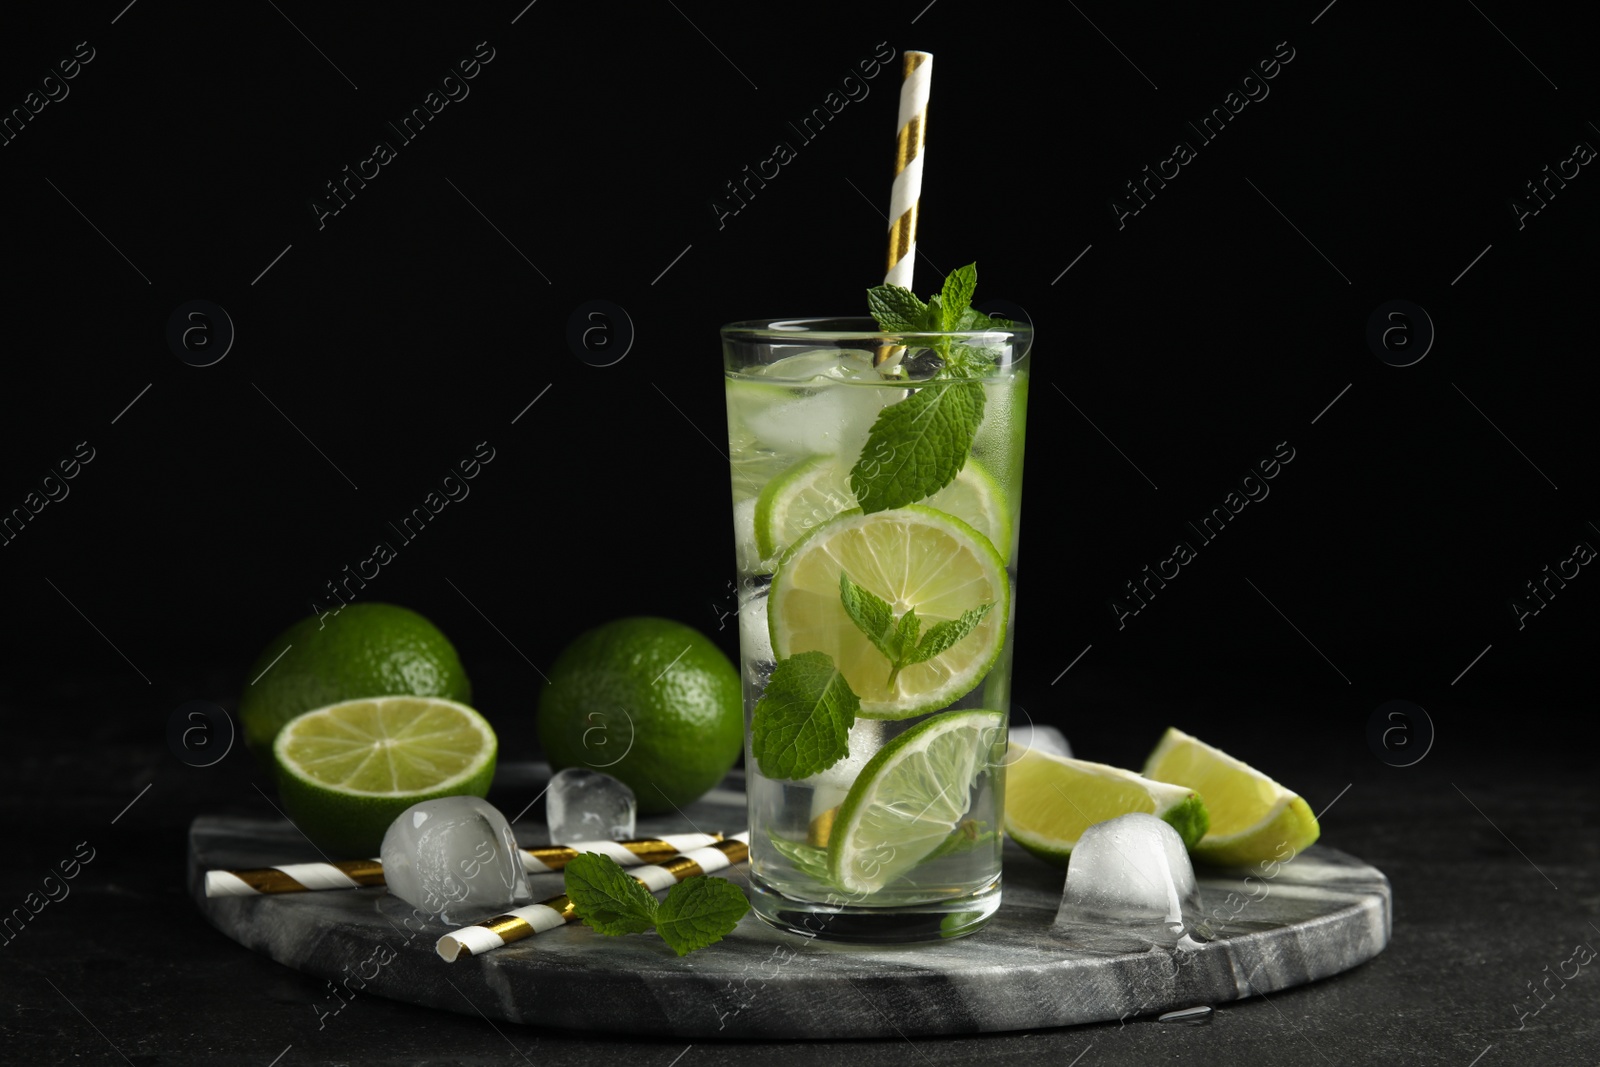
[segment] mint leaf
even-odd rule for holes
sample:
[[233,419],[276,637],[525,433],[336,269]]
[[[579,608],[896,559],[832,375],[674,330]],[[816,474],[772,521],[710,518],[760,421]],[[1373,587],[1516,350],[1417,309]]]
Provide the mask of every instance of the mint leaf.
[[972,819],[962,819],[950,835],[920,862],[925,864],[956,853],[964,852],[996,840],[1000,836],[997,831],[987,828],[987,823]]
[[909,290],[899,286],[885,284],[867,290],[869,308],[880,329],[891,332],[911,332],[923,329],[924,317],[927,306]]
[[898,637],[902,654],[899,658],[903,658],[905,653],[918,647],[920,627],[921,623],[915,612],[915,608],[911,608],[900,618],[898,626]]
[[712,877],[693,877],[670,888],[657,916],[657,931],[680,957],[718,941],[733,929],[751,905],[740,887],[725,879]]
[[768,841],[776,850],[793,864],[798,871],[819,882],[831,885],[832,881],[826,848],[789,840],[775,834],[768,834]]
[[986,615],[993,606],[992,602],[964,612],[957,619],[940,622],[929,628],[915,649],[907,663],[918,663],[926,661],[944,652],[970,633]]
[[861,702],[825,652],[810,651],[791,656],[777,664],[753,713],[751,728],[751,750],[763,774],[772,779],[801,780],[829,767],[848,754],[848,735]]
[[993,317],[974,308],[968,308],[961,314],[957,329],[965,331],[1000,329],[1011,329],[1016,325],[1012,320],[1001,317]]
[[606,856],[591,852],[573,858],[564,870],[565,893],[573,903],[577,914],[588,926],[607,936],[645,932],[657,923],[658,902],[644,886],[628,875],[616,861]]
[[891,670],[885,686],[893,690],[899,672],[906,666],[917,661],[916,652],[920,622],[913,608],[909,608],[899,621],[897,629],[897,638],[900,650],[897,655],[891,657]]
[[859,630],[893,663],[900,659],[906,647],[915,647],[915,642],[910,646],[903,645],[901,634],[897,631],[890,606],[876,595],[854,583],[845,572],[841,570],[840,579],[841,602],[846,612]]
[[951,272],[945,279],[942,291],[942,330],[952,330],[966,328],[960,325],[969,310],[976,285],[976,266],[974,262]]
[[851,487],[865,514],[898,507],[924,499],[953,481],[965,462],[983,415],[985,395],[981,384],[973,379],[936,380],[918,388],[907,399],[886,406],[877,416],[861,455],[850,472]]

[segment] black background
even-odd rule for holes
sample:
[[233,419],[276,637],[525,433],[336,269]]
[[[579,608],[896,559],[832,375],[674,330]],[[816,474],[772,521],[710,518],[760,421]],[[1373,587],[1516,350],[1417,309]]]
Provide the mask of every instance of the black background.
[[[1022,529],[1014,694],[1030,718],[1062,726],[1082,756],[1136,765],[1165,726],[1177,724],[1293,783],[1300,766],[1377,789],[1460,768],[1590,783],[1597,586],[1587,567],[1520,629],[1509,600],[1583,540],[1600,546],[1592,429],[1595,178],[1587,165],[1520,227],[1511,201],[1580,142],[1600,146],[1591,46],[1566,14],[1494,4],[1120,5],[557,3],[420,7],[173,6],[146,1],[11,11],[0,45],[0,108],[10,110],[85,39],[95,57],[0,153],[9,358],[0,374],[0,508],[10,511],[82,440],[96,457],[0,554],[7,627],[0,696],[13,749],[69,789],[85,739],[156,745],[179,704],[197,698],[233,707],[255,655],[482,440],[496,459],[361,595],[421,610],[454,640],[510,759],[531,758],[539,673],[578,632],[619,615],[661,614],[698,626],[735,655],[728,584],[733,574],[717,327],[735,318],[863,313],[864,288],[881,279],[899,69],[892,63],[809,144],[790,130],[883,43],[936,54],[916,288],[975,259],[981,298],[1023,306],[1036,326]],[[1123,629],[1108,602],[1284,440],[1296,457],[1252,504]],[[1425,307],[1438,335],[1419,364],[1390,367],[1367,344],[1368,315],[1394,298]],[[225,307],[238,335],[224,360],[188,366],[166,344],[168,315],[194,298]],[[1393,698],[1425,707],[1436,736],[1424,763],[1392,769],[1367,744],[1369,717]],[[568,347],[568,317],[594,298],[625,307],[637,334],[624,360],[596,368]],[[386,128],[486,40],[494,59],[409,145]],[[1294,56],[1210,144],[1188,129],[1262,59]],[[384,138],[397,158],[321,227],[309,203]],[[1198,156],[1121,226],[1111,201],[1182,138]],[[721,225],[711,202],[784,140],[795,160]],[[161,748],[135,784],[193,773]]]
[[[252,657],[482,440],[497,460],[360,595],[416,607],[454,638],[497,724],[529,718],[542,666],[580,630],[623,614],[661,614],[699,626],[735,652],[725,612],[732,566],[715,327],[736,317],[855,313],[881,270],[898,70],[883,71],[808,144],[790,129],[880,45],[936,53],[917,286],[975,259],[982,297],[1021,304],[1038,326],[1027,457],[1015,691],[1029,716],[1061,724],[1108,759],[1135,761],[1169,719],[1261,758],[1291,736],[1322,751],[1359,752],[1367,713],[1391,697],[1428,707],[1442,749],[1484,741],[1539,756],[1584,707],[1596,599],[1581,574],[1520,631],[1509,598],[1595,532],[1588,425],[1594,197],[1584,169],[1521,229],[1509,205],[1520,185],[1600,136],[1588,123],[1592,64],[1555,22],[1497,20],[1515,47],[1469,4],[1382,9],[1345,0],[1320,17],[1265,4],[1142,15],[990,5],[980,12],[951,0],[924,10],[842,5],[759,11],[649,4],[536,5],[521,16],[481,6],[445,14],[354,7],[295,20],[315,47],[268,4],[225,13],[142,3],[118,18],[91,4],[33,13],[3,42],[7,108],[84,39],[96,56],[0,155],[9,204],[3,506],[19,506],[52,464],[86,439],[97,457],[3,552],[2,589],[12,619],[6,689],[26,700],[116,692],[113,714],[159,725],[182,699],[234,700]],[[1108,602],[1282,440],[1295,462],[1123,630]],[[1365,342],[1368,314],[1397,297],[1425,307],[1438,336],[1420,364],[1388,367]],[[191,298],[224,306],[238,334],[225,360],[186,366],[165,343],[167,316]],[[625,307],[637,336],[620,364],[588,366],[566,344],[568,316],[590,298]],[[387,130],[482,40],[495,57],[409,145]],[[1188,129],[1258,62],[1292,49],[1294,58],[1209,145]],[[1123,228],[1109,202],[1182,137],[1199,154]],[[384,138],[398,157],[320,228],[309,203]],[[720,229],[712,199],[782,140],[797,157]],[[1540,721],[1491,715],[1508,698],[1540,709]]]

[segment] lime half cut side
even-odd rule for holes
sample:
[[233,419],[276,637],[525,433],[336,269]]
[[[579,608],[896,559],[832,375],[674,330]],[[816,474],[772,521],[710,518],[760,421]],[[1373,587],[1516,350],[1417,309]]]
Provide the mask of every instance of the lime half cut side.
[[878,892],[922,862],[948,840],[969,809],[974,787],[983,773],[999,773],[1005,717],[999,711],[977,710],[951,712],[929,718],[894,738],[865,765],[840,808],[829,837],[828,856],[830,878],[847,892],[867,895]]
[[[814,456],[795,465],[773,479],[760,494],[755,514],[757,544],[763,560],[774,558],[813,529],[845,511],[859,506],[850,484],[850,467],[837,456]],[[1009,504],[996,480],[977,462],[970,457],[952,482],[922,502],[928,506],[955,516],[985,535],[1003,559],[1008,561],[1014,537]]]
[[[1010,608],[1009,583],[1001,557],[986,537],[958,518],[926,506],[914,505],[867,514],[854,509],[825,524],[793,546],[781,561],[769,591],[768,620],[776,656],[781,660],[803,651],[826,652],[860,700],[859,714],[867,718],[902,719],[945,708],[974,688],[994,664],[1003,646]],[[846,614],[840,595],[841,573],[888,604],[896,620],[914,607],[924,636],[934,626],[987,603],[991,608],[965,637],[929,660],[903,667],[890,685],[891,663]]]
[[376,855],[389,823],[408,807],[423,800],[454,795],[486,796],[495,766],[498,742],[492,729],[479,713],[464,704],[437,698],[396,696],[347,701],[310,711],[290,721],[278,735],[273,749],[280,792],[290,819],[320,847],[347,859]]

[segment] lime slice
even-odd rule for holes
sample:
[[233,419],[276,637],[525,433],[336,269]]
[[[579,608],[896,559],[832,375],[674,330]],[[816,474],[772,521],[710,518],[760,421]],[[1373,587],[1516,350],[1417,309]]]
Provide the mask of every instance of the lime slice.
[[335,858],[375,857],[390,822],[408,807],[423,800],[455,795],[486,796],[496,762],[497,738],[481,715],[467,705],[436,698],[396,696],[346,701],[299,715],[280,730],[273,747],[280,793],[288,816],[312,841]]
[[1004,823],[1006,833],[1030,853],[1057,867],[1066,868],[1071,851],[1085,830],[1093,825],[1129,813],[1153,814],[1174,826],[1188,848],[1200,840],[1207,827],[1207,804],[1190,788],[1140,776],[1134,772],[1099,763],[1065,757],[1013,744],[1008,753]]
[[1210,816],[1210,829],[1192,851],[1196,859],[1219,865],[1240,866],[1285,857],[1285,846],[1296,853],[1316,841],[1321,830],[1307,803],[1301,797],[1246,764],[1174,728],[1169,728],[1146,762],[1145,774],[1197,790],[1205,797]]
[[[827,653],[860,700],[859,714],[868,718],[901,719],[944,708],[973,689],[994,663],[1003,645],[1010,607],[1009,584],[1001,557],[986,537],[958,518],[919,504],[865,515],[853,509],[820,527],[791,548],[781,562],[769,591],[768,614],[774,652],[779,660],[807,650]],[[924,635],[933,625],[985,604],[994,605],[972,631],[938,656],[902,669],[890,687],[890,662],[852,622],[840,599],[840,572],[887,603],[897,618],[914,607]]]
[[[762,492],[755,509],[755,541],[762,559],[772,559],[817,526],[859,505],[850,485],[849,466],[838,457],[816,456],[800,462],[771,481]],[[977,461],[969,458],[954,480],[922,503],[960,518],[989,539],[1004,561],[1009,559],[1013,537],[1009,506],[999,485]]]
[[869,894],[879,891],[940,848],[960,824],[969,807],[974,783],[993,765],[998,764],[1005,719],[998,711],[976,710],[939,714],[895,737],[866,764],[840,808],[829,837],[828,860],[832,882],[847,892]]

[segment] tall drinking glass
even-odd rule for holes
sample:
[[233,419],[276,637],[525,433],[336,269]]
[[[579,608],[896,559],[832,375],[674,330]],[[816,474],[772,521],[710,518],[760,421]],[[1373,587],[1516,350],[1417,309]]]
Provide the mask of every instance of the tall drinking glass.
[[1030,329],[1024,325],[965,333],[885,334],[869,318],[742,321],[723,327],[746,734],[746,768],[754,909],[765,921],[792,932],[845,941],[898,942],[959,936],[982,926],[1000,905],[1005,736],[1009,705]]

